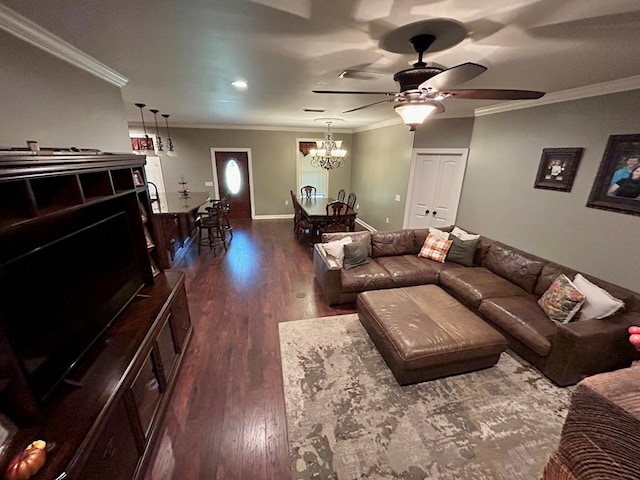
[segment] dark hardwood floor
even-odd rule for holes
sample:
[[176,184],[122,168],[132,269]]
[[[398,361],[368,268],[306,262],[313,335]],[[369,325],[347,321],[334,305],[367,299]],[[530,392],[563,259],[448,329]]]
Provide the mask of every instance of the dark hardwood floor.
[[186,285],[194,333],[167,413],[154,456],[150,461],[145,480],[237,479],[250,480],[272,479],[286,480],[291,478],[278,335],[278,322],[356,312],[354,304],[335,309],[327,305],[314,278],[311,246],[297,242],[292,229],[292,220],[236,220],[228,253],[218,246],[216,257],[205,248],[199,256],[195,245],[178,268],[186,272]]

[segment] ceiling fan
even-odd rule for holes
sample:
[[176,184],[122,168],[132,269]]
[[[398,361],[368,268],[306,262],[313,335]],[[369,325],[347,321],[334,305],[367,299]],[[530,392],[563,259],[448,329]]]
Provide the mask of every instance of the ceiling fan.
[[381,48],[396,53],[418,53],[418,61],[410,68],[396,72],[393,78],[400,86],[400,92],[351,91],[313,90],[314,93],[327,94],[372,95],[384,95],[392,98],[382,100],[344,111],[348,113],[384,103],[394,102],[394,108],[412,132],[430,114],[444,112],[444,106],[440,101],[446,98],[494,100],[515,100],[536,99],[541,97],[546,93],[537,91],[505,89],[453,89],[449,87],[471,80],[485,72],[487,68],[476,63],[468,62],[447,69],[428,65],[423,60],[423,55],[428,50],[432,52],[446,49],[462,41],[468,35],[465,27],[458,22],[448,19],[431,19],[406,25],[387,34],[380,43]]

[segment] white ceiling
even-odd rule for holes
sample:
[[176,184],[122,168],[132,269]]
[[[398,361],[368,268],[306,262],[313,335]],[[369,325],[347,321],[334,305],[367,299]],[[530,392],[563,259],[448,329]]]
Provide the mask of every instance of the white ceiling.
[[[312,93],[312,89],[398,91],[392,74],[415,63],[416,56],[390,53],[379,48],[379,39],[399,26],[430,18],[451,18],[463,23],[469,32],[466,39],[450,49],[425,55],[425,60],[447,67],[470,61],[489,67],[488,71],[460,88],[513,88],[556,92],[640,75],[640,0],[192,0],[2,0],[3,4],[48,30],[129,79],[122,91],[128,120],[139,122],[139,111],[133,104],[139,101],[170,115],[170,125],[251,125],[297,127],[320,127],[315,118],[328,117],[345,120],[335,127],[356,128],[397,118],[389,103],[346,114],[342,111],[379,100],[382,96],[321,95]],[[474,108],[489,106],[497,102],[447,99],[442,117],[472,115]],[[383,73],[375,80],[338,79],[344,68]],[[229,83],[241,77],[249,82],[249,90],[238,92]],[[325,109],[325,113],[305,113],[303,108]],[[148,124],[152,115],[144,113]]]

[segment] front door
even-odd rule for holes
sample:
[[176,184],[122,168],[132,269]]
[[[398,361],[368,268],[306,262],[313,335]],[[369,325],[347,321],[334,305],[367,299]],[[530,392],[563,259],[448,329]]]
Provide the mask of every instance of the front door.
[[405,222],[406,228],[413,228],[442,227],[455,224],[468,153],[468,149],[415,149],[412,158],[408,195],[405,210]]
[[219,197],[227,196],[231,206],[229,217],[234,218],[251,218],[251,202],[248,151],[225,151],[215,150],[215,167]]

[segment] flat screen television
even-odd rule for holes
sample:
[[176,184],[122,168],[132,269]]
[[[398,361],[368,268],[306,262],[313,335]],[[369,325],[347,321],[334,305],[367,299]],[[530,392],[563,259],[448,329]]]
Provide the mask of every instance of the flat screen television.
[[31,250],[0,266],[0,317],[20,366],[36,399],[43,403],[74,366],[139,291],[144,283],[142,272],[126,213],[122,212],[107,217]]

